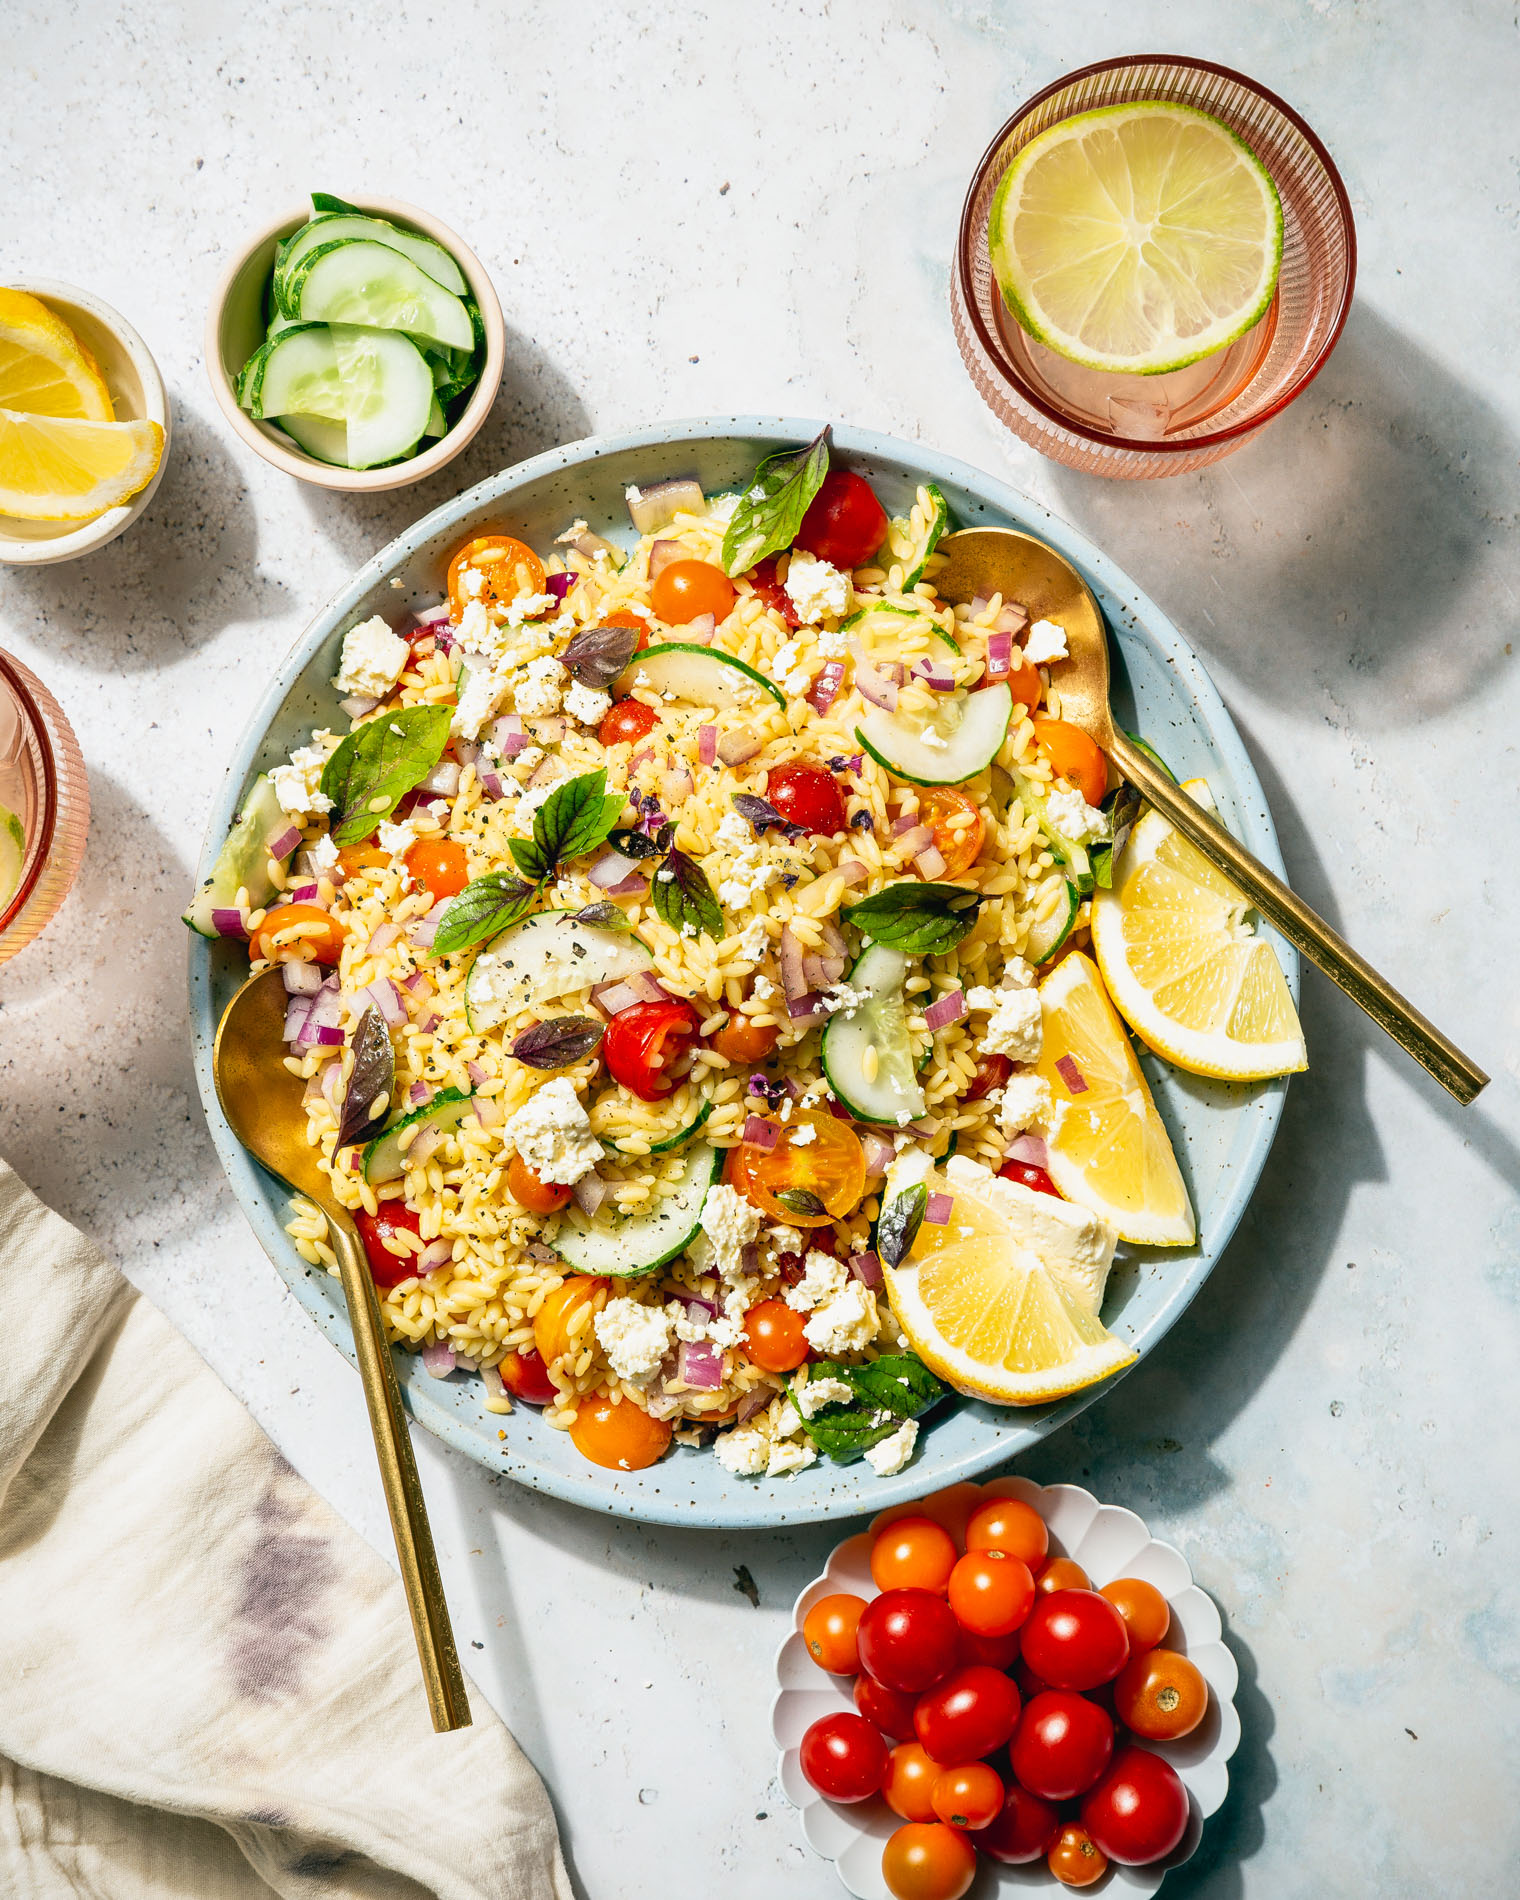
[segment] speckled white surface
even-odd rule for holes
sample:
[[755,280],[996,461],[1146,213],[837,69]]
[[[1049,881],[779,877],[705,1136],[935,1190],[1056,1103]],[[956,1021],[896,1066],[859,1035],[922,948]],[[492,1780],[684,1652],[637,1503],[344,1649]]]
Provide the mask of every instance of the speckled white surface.
[[[1477,1110],[1456,1110],[1311,972],[1304,985],[1311,1053],[1252,1214],[1202,1298],[1145,1367],[1026,1466],[1140,1510],[1218,1597],[1242,1672],[1243,1739],[1229,1800],[1171,1894],[1289,1900],[1373,1890],[1387,1900],[1513,1892],[1520,1601],[1513,1488],[1520,1269],[1515,749],[1520,407],[1513,343],[1520,264],[1519,50],[1512,9],[1397,0],[817,4],[393,6],[374,16],[318,3],[56,8],[11,0],[0,165],[0,270],[82,281],[129,315],[157,354],[176,401],[175,459],[146,517],[124,541],[73,567],[0,573],[0,639],[41,671],[76,722],[91,768],[97,818],[80,886],[50,933],[0,974],[0,1147],[46,1198],[100,1239],[196,1343],[296,1463],[381,1549],[387,1536],[355,1379],[285,1298],[218,1178],[190,1084],[178,918],[214,777],[273,663],[315,606],[400,525],[493,467],[587,431],[715,410],[829,414],[931,442],[1022,484],[1103,541],[1201,648],[1254,751],[1297,885],[1496,1074]],[[1320,130],[1346,175],[1362,239],[1360,294],[1339,352],[1310,394],[1260,442],[1210,473],[1144,489],[1067,476],[1000,434],[960,369],[945,308],[946,261],[964,182],[985,141],[1022,95],[1086,59],[1159,46],[1234,63],[1282,93]],[[549,1780],[583,1892],[636,1900],[699,1883],[740,1897],[837,1893],[772,1783],[768,1664],[791,1599],[841,1531],[723,1537],[633,1529],[514,1491],[424,1442],[419,1448],[459,1632],[473,1670]],[[513,356],[494,418],[463,459],[425,488],[355,502],[291,484],[235,446],[214,410],[198,356],[205,301],[231,243],[310,187],[410,197],[459,227],[496,274]]]

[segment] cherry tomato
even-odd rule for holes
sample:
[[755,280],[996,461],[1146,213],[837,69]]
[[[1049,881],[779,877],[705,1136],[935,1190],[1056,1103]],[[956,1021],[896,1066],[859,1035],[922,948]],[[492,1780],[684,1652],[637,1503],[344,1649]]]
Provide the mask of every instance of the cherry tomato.
[[[459,549],[449,564],[447,585],[453,621],[460,620],[470,599],[479,599],[487,607],[506,607],[522,594],[543,594],[546,574],[537,556],[522,542],[506,535],[494,534],[474,538]],[[464,578],[467,572],[478,572],[482,578],[478,591],[466,588]]]
[[947,1530],[933,1519],[921,1514],[894,1519],[877,1534],[870,1553],[871,1575],[879,1590],[918,1589],[943,1594],[957,1560],[957,1546]]
[[503,1357],[497,1368],[506,1389],[513,1397],[533,1406],[541,1406],[553,1401],[557,1390],[540,1355],[532,1347],[524,1347]]
[[941,1769],[916,1741],[909,1740],[893,1748],[890,1754],[888,1771],[882,1790],[888,1805],[905,1820],[924,1822],[934,1820],[933,1790]]
[[506,1186],[511,1197],[530,1212],[547,1215],[563,1209],[573,1196],[568,1186],[544,1182],[520,1156],[514,1153],[507,1165]]
[[958,1639],[958,1662],[960,1666],[979,1664],[1007,1671],[1012,1669],[1019,1656],[1019,1639],[1017,1631],[995,1637],[981,1635],[961,1627]]
[[815,835],[838,836],[849,830],[846,803],[838,782],[826,768],[796,761],[774,768],[768,775],[766,797],[787,822]]
[[1066,1589],[1039,1596],[1021,1633],[1021,1653],[1031,1668],[1054,1688],[1078,1691],[1092,1689],[1115,1678],[1128,1660],[1129,1646],[1126,1625],[1112,1604],[1092,1590]]
[[799,1747],[799,1765],[809,1784],[830,1800],[848,1804],[865,1800],[880,1792],[888,1776],[888,1747],[879,1732],[859,1715],[840,1712],[821,1717],[806,1730]]
[[1119,1578],[1103,1586],[1099,1593],[1112,1603],[1126,1623],[1129,1636],[1131,1657],[1162,1642],[1170,1626],[1170,1609],[1167,1600],[1155,1586],[1139,1578]]
[[1004,1557],[1001,1553],[969,1552],[956,1562],[948,1580],[947,1593],[950,1605],[963,1629],[979,1635],[1001,1638],[1017,1631],[1028,1617],[1035,1598],[1034,1583],[1028,1568],[1020,1559]]
[[909,1822],[894,1832],[882,1852],[883,1879],[894,1900],[960,1900],[970,1887],[976,1871],[976,1852],[960,1831],[937,1822],[921,1823]]
[[1050,1686],[1031,1669],[1021,1654],[1014,1666],[1012,1673],[1023,1698],[1027,1701],[1049,1690]]
[[644,1101],[657,1101],[672,1093],[680,1078],[678,1065],[698,1036],[701,1020],[692,1005],[683,999],[672,998],[665,1001],[637,1003],[617,1012],[609,1021],[602,1044],[602,1053],[611,1077]]
[[887,1688],[863,1671],[856,1678],[853,1695],[857,1711],[893,1742],[912,1742],[914,1697]]
[[1044,1855],[1059,1829],[1059,1817],[1055,1807],[1015,1783],[1008,1785],[1001,1813],[978,1834],[976,1846],[991,1858],[1006,1864],[1022,1864],[1034,1861]]
[[598,727],[598,740],[605,747],[626,743],[632,745],[646,736],[658,722],[658,715],[654,708],[635,698],[625,698],[615,702],[603,716]]
[[636,631],[639,636],[634,652],[644,651],[651,643],[648,619],[632,610],[616,610],[607,615],[599,624],[609,627],[620,627]]
[[[271,908],[249,942],[250,960],[264,959],[275,962],[310,961],[331,965],[338,962],[346,935],[343,926],[324,909],[308,903],[288,903]],[[301,926],[301,934],[284,943],[276,943],[272,940],[284,931]]]
[[792,1371],[808,1358],[809,1349],[805,1334],[805,1317],[778,1298],[760,1301],[746,1312],[744,1323],[744,1337],[750,1358],[764,1370],[779,1373]]
[[354,1219],[363,1244],[372,1277],[378,1286],[389,1288],[417,1275],[417,1253],[410,1251],[399,1255],[384,1245],[387,1239],[406,1232],[420,1240],[420,1215],[400,1199],[380,1202],[377,1214],[372,1216],[364,1208],[354,1209]]
[[1024,706],[1027,712],[1033,713],[1039,706],[1043,692],[1043,682],[1037,667],[1025,658],[1020,650],[1015,648],[1016,663],[1005,678],[1013,701]]
[[1034,1508],[1016,1497],[996,1497],[978,1506],[967,1522],[964,1545],[968,1553],[997,1551],[1000,1555],[1020,1559],[1034,1574],[1044,1562],[1048,1548],[1048,1533],[1043,1519]]
[[838,1593],[821,1598],[808,1612],[803,1627],[804,1642],[812,1658],[821,1669],[833,1674],[855,1675],[860,1669],[857,1638],[858,1623],[866,1601],[857,1595]]
[[344,847],[339,850],[337,867],[347,878],[367,869],[388,869],[393,857],[376,843],[369,842]]
[[1050,1560],[1036,1575],[1036,1590],[1038,1595],[1048,1595],[1059,1590],[1090,1590],[1092,1586],[1086,1572],[1071,1559],[1059,1557]]
[[1054,773],[1077,789],[1089,805],[1096,807],[1101,803],[1107,788],[1107,763],[1103,753],[1092,739],[1078,727],[1068,722],[1042,715],[1034,718],[1033,723],[1036,741],[1049,760]]
[[670,626],[683,625],[704,614],[712,614],[715,621],[722,622],[732,610],[737,598],[737,590],[722,569],[711,563],[697,559],[684,558],[671,561],[662,569],[650,586],[650,600],[655,614]]
[[[728,1151],[723,1180],[775,1220],[803,1229],[821,1227],[854,1211],[864,1194],[866,1178],[864,1148],[850,1124],[816,1110],[799,1110],[780,1129],[775,1147],[768,1151],[742,1142]],[[798,1130],[813,1129],[813,1135],[800,1145],[794,1138]],[[815,1201],[822,1207],[819,1213],[809,1211]]]
[[1019,1716],[1020,1697],[1011,1679],[1005,1673],[978,1664],[958,1669],[922,1696],[915,1710],[915,1733],[926,1751],[939,1762],[950,1764],[984,1757],[1002,1746],[1012,1735]]
[[672,1427],[668,1421],[657,1420],[631,1401],[581,1400],[569,1435],[578,1452],[590,1462],[609,1469],[636,1470],[647,1468],[663,1456],[671,1441]]
[[1083,1800],[1080,1820],[1096,1847],[1111,1860],[1128,1865],[1144,1865],[1166,1856],[1176,1847],[1188,1827],[1189,1805],[1186,1789],[1170,1763],[1150,1752],[1130,1745],[1119,1752],[1106,1775]]
[[963,793],[953,787],[936,787],[919,791],[918,821],[932,829],[934,846],[945,860],[944,879],[965,875],[977,861],[985,836],[985,821],[978,806]]
[[1101,1878],[1108,1868],[1108,1858],[1096,1846],[1084,1828],[1078,1825],[1064,1826],[1047,1853],[1047,1863],[1051,1872],[1061,1884],[1076,1889],[1087,1888]]
[[403,861],[414,884],[425,889],[436,903],[457,895],[470,882],[465,847],[453,839],[428,839],[418,838],[406,851]]
[[753,1064],[765,1061],[776,1047],[779,1031],[772,1025],[757,1025],[740,1012],[731,1014],[726,1024],[709,1038],[709,1045],[715,1053],[734,1063]]
[[942,1822],[958,1828],[976,1830],[986,1826],[1001,1812],[1005,1793],[1003,1782],[994,1769],[985,1763],[975,1762],[942,1769],[935,1782],[932,1796],[935,1813]]
[[1174,1740],[1191,1733],[1200,1724],[1208,1708],[1208,1685],[1198,1668],[1185,1656],[1175,1651],[1153,1648],[1133,1656],[1114,1681],[1115,1708],[1120,1720],[1136,1735],[1150,1740]]
[[882,1593],[868,1603],[859,1627],[861,1666],[883,1685],[900,1692],[920,1694],[945,1678],[955,1666],[957,1657],[957,1626],[945,1598],[924,1590],[900,1589]]
[[1028,1187],[1037,1192],[1049,1194],[1060,1198],[1059,1191],[1046,1170],[1031,1163],[1019,1161],[1008,1161],[998,1171],[999,1177]]
[[1005,1055],[995,1053],[979,1057],[972,1080],[962,1097],[963,1101],[973,1101],[981,1099],[1005,1086],[1012,1073],[1013,1065],[1011,1059]]
[[1009,1749],[1010,1766],[1017,1781],[1031,1792],[1054,1802],[1075,1799],[1094,1785],[1107,1767],[1113,1754],[1114,1726],[1107,1713],[1080,1694],[1050,1689],[1035,1697],[1024,1709]]
[[582,1308],[587,1309],[587,1320],[605,1305],[610,1283],[600,1277],[573,1275],[546,1296],[533,1321],[534,1347],[546,1364],[552,1364],[570,1350],[573,1336],[572,1325],[579,1320]]
[[869,483],[853,472],[837,469],[828,473],[805,514],[794,544],[845,571],[863,566],[881,547],[887,535],[888,517]]
[[795,629],[802,624],[795,605],[777,577],[777,557],[768,557],[753,568],[747,577],[753,589],[768,610],[778,613],[789,628]]

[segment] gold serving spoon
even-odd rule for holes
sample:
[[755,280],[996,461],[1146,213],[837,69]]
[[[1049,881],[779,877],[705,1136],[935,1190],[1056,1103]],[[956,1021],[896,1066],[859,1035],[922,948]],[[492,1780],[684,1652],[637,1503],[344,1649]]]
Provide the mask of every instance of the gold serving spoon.
[[235,1136],[268,1171],[321,1209],[340,1268],[399,1565],[413,1626],[434,1727],[441,1732],[471,1725],[471,1717],[420,1482],[374,1284],[352,1216],[336,1201],[305,1135],[304,1083],[284,1067],[286,998],[281,970],[272,968],[250,978],[230,1001],[219,1024],[213,1060],[217,1097]]
[[1252,906],[1337,984],[1461,1103],[1470,1104],[1490,1079],[1328,925],[1184,792],[1114,725],[1109,700],[1109,664],[1105,623],[1097,601],[1076,570],[1051,547],[1021,531],[981,526],[947,536],[938,549],[948,560],[933,582],[940,597],[955,606],[997,594],[1028,609],[1031,620],[1047,618],[1064,628],[1070,657],[1051,666],[1063,718],[1083,729],[1107,755],[1119,773],[1230,879]]

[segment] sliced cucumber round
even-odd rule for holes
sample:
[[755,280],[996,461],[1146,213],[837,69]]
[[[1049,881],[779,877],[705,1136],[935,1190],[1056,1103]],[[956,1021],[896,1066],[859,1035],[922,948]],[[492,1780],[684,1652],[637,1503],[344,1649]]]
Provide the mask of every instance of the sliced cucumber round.
[[468,292],[468,283],[454,258],[434,241],[378,218],[342,213],[314,217],[281,246],[276,258],[273,285],[276,306],[287,315],[297,314],[288,301],[288,287],[297,267],[312,249],[339,241],[360,239],[380,242],[406,256],[439,286],[462,299]]
[[1014,706],[1007,683],[1001,681],[973,693],[959,692],[937,696],[937,702],[921,720],[872,707],[855,731],[857,743],[896,778],[919,785],[960,785],[990,765],[1004,742]]
[[1075,928],[1081,900],[1076,885],[1069,878],[1064,881],[1063,895],[1050,916],[1037,922],[1031,927],[1023,953],[1030,963],[1040,965],[1053,957]]
[[364,1177],[371,1185],[380,1185],[402,1178],[406,1154],[417,1138],[403,1146],[401,1138],[407,1128],[436,1127],[450,1133],[474,1111],[473,1094],[456,1089],[440,1091],[432,1101],[401,1117],[366,1146],[363,1158]]
[[860,609],[842,622],[839,631],[849,633],[868,644],[890,642],[895,649],[911,631],[920,630],[953,652],[959,653],[958,644],[928,613],[885,603]]
[[910,964],[905,954],[886,945],[873,944],[858,958],[847,979],[850,988],[867,992],[867,999],[851,1012],[837,1011],[830,1016],[821,1039],[821,1063],[831,1088],[856,1119],[872,1123],[900,1125],[925,1113],[925,1094],[915,1075],[903,988]]
[[1065,869],[1079,896],[1091,894],[1095,881],[1087,846],[1062,834],[1051,817],[1046,799],[1040,788],[1016,768],[1011,768],[1010,775],[1020,803],[1037,824],[1045,838],[1055,861]]
[[345,388],[335,339],[335,326],[319,323],[290,323],[270,337],[247,363],[239,378],[239,403],[249,414],[261,419],[292,412],[346,423],[353,400],[352,393]]
[[441,437],[446,434],[449,426],[442,406],[435,393],[430,406],[427,422],[423,432],[424,437]]
[[591,1222],[575,1208],[567,1212],[553,1246],[566,1264],[578,1272],[622,1278],[636,1277],[653,1272],[683,1252],[700,1232],[700,1215],[708,1191],[721,1174],[725,1154],[705,1142],[697,1142],[687,1154],[680,1179],[650,1212],[621,1219],[600,1217]]
[[251,908],[265,908],[276,893],[267,871],[270,842],[292,828],[293,822],[280,805],[269,775],[260,773],[250,790],[238,821],[219,852],[210,874],[183,915],[183,921],[201,936],[218,937],[211,912],[217,909],[233,908],[239,888],[246,888]]
[[308,252],[290,275],[287,313],[306,321],[322,321],[397,330],[463,350],[474,349],[475,331],[463,301],[442,287],[408,258],[386,245],[358,239],[317,246]]
[[[648,1151],[651,1155],[670,1152],[684,1145],[695,1136],[711,1117],[713,1105],[708,1101],[703,1103],[697,1115],[676,1131],[661,1139],[650,1144]],[[618,1137],[603,1137],[604,1145],[616,1152],[623,1152],[617,1148]]]
[[336,466],[350,467],[347,424],[310,416],[286,415],[272,418],[307,454]]
[[413,342],[401,332],[341,324],[292,325],[269,340],[261,351],[262,367],[251,381],[244,407],[258,417],[308,417],[346,424],[346,463],[353,468],[371,467],[408,453],[424,435],[435,400],[430,367]]
[[638,654],[620,677],[614,690],[623,697],[641,684],[698,706],[720,710],[752,708],[766,696],[784,711],[787,704],[785,693],[751,666],[729,654],[693,643],[675,642],[655,645]]
[[653,954],[638,936],[576,924],[573,911],[539,912],[508,929],[476,953],[465,981],[465,1009],[470,1030],[479,1033],[527,1007],[536,1007],[599,984],[627,978],[652,967]]
[[922,533],[914,538],[914,548],[904,559],[905,577],[905,588],[911,589],[922,579],[929,558],[945,534],[951,530],[952,518],[946,498],[938,485],[931,481],[924,485],[931,504],[929,518]]

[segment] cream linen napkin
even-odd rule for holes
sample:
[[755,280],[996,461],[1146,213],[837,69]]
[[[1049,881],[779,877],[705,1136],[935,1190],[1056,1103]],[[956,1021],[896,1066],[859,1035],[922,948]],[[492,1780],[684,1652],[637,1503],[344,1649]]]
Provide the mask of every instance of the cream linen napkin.
[[0,1278],[11,1317],[0,1373],[0,1893],[26,1900],[315,1900],[571,1900],[552,1813],[537,1775],[476,1690],[473,1728],[437,1736],[430,1726],[401,1587],[394,1573],[301,1481],[192,1349],[83,1237],[50,1211],[0,1161]]

